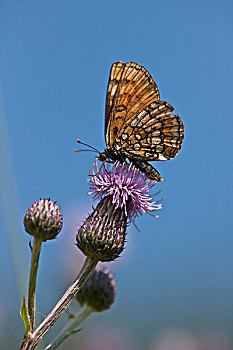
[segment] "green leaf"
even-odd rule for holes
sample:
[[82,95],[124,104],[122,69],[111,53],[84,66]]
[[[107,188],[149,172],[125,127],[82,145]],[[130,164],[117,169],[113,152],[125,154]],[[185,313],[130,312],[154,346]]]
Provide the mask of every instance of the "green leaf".
[[31,327],[28,314],[27,306],[25,300],[25,296],[23,299],[23,304],[22,302],[20,314],[22,318],[25,325],[25,334],[29,334],[27,333],[31,332]]

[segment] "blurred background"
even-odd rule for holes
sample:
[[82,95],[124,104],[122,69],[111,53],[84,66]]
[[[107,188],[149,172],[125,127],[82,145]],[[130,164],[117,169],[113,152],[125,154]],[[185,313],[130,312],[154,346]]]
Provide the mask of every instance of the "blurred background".
[[[158,219],[145,215],[136,221],[140,233],[131,225],[128,232],[126,248],[118,260],[106,265],[115,274],[117,297],[111,311],[93,315],[84,322],[82,331],[65,342],[62,349],[99,350],[230,350],[233,345],[233,277],[232,194],[232,112],[230,107],[232,98],[232,53],[233,5],[231,1],[184,1],[180,0],[160,1],[82,1],[78,0],[62,1],[17,1],[13,0],[0,3],[0,91],[1,99],[0,122],[0,183],[1,187],[0,218],[0,339],[1,349],[18,349],[25,329],[19,315],[22,296],[26,294],[30,260],[29,237],[23,230],[22,220],[26,210],[36,199],[49,197],[60,205],[64,216],[64,229],[56,240],[44,243],[39,270],[37,296],[38,308],[36,316],[38,324],[49,312],[77,274],[85,256],[74,245],[76,230],[95,204],[88,194],[88,172],[95,158],[93,152],[75,153],[77,137],[102,151],[105,147],[104,134],[104,110],[106,89],[110,67],[115,60],[134,61],[145,66],[158,84],[162,99],[173,105],[185,124],[185,139],[182,150],[174,160],[154,163],[165,180],[156,186],[164,200]],[[46,336],[43,344],[47,344],[66,322],[67,314],[63,316]],[[70,309],[76,311],[79,307],[73,302]]]

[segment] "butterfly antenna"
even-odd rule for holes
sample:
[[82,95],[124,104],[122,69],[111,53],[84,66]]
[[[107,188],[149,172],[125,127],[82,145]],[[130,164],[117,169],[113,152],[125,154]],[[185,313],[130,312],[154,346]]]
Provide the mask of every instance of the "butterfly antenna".
[[80,150],[76,149],[75,152],[87,151],[91,151],[96,152],[100,154],[100,153],[97,149],[92,146],[82,142],[78,139],[77,140],[78,143],[88,147],[92,149],[88,150]]

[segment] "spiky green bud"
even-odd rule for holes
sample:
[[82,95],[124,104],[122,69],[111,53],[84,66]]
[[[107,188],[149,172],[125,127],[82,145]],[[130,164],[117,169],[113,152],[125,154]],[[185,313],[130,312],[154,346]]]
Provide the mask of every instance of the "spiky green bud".
[[117,258],[123,250],[125,241],[127,221],[127,217],[125,211],[121,208],[116,206],[112,201],[111,195],[102,199],[93,212],[89,216],[80,228],[76,237],[77,245],[85,255],[100,261],[111,261]]
[[40,199],[39,201],[35,201],[32,205],[27,211],[24,218],[24,224],[26,232],[36,238],[44,241],[48,240],[53,239],[58,235],[62,228],[63,220],[61,211],[59,206],[54,202],[49,199]]

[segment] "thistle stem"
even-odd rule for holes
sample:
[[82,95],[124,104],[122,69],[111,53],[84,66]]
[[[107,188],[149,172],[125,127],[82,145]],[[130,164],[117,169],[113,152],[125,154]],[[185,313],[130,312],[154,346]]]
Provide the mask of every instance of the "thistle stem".
[[33,350],[39,342],[50,329],[71,303],[75,296],[78,291],[88,278],[93,271],[98,262],[98,260],[88,257],[86,259],[75,282],[70,286],[51,312],[37,328],[37,329],[24,340],[21,346],[21,350]]
[[75,316],[76,317],[67,324],[67,325],[53,342],[47,346],[45,350],[54,350],[58,348],[66,339],[77,332],[77,329],[78,327],[84,319],[88,317],[92,312],[92,307],[91,309],[88,305],[84,305],[79,314]]
[[31,259],[30,274],[29,282],[28,301],[28,311],[31,328],[32,332],[34,327],[35,321],[35,307],[36,289],[37,273],[39,264],[39,260],[42,242],[42,240],[39,240],[35,238],[33,238],[33,243]]

